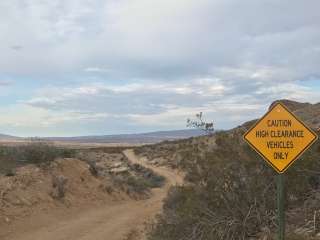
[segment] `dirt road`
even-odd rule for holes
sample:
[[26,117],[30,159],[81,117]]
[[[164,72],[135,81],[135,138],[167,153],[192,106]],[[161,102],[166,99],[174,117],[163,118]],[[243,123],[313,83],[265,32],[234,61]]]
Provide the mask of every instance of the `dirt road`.
[[173,185],[182,183],[182,177],[171,170],[165,168],[152,166],[142,159],[139,159],[132,150],[126,150],[124,153],[132,163],[136,163],[151,169],[162,176],[166,177],[167,182],[163,188],[153,190],[151,199],[136,201],[129,201],[111,206],[87,207],[82,207],[76,211],[71,212],[59,212],[43,214],[34,216],[26,222],[18,222],[11,226],[11,233],[4,236],[0,236],[2,240],[123,240],[126,235],[131,231],[142,226],[145,221],[153,217],[161,210],[163,200],[166,196],[169,188]]

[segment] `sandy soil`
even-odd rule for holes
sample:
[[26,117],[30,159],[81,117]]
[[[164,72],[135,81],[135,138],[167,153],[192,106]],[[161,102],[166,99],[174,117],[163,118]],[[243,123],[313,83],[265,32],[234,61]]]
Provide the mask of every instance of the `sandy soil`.
[[131,162],[140,164],[151,169],[162,176],[166,177],[167,182],[163,188],[153,190],[151,199],[136,201],[130,200],[125,202],[115,203],[111,205],[98,206],[94,206],[94,203],[83,206],[78,209],[62,210],[58,210],[54,212],[42,213],[34,215],[28,219],[20,222],[18,221],[10,225],[6,235],[1,236],[1,240],[123,240],[128,233],[137,229],[141,229],[144,223],[154,217],[162,208],[163,200],[166,196],[170,186],[177,184],[182,184],[183,179],[181,175],[174,171],[163,167],[157,167],[149,164],[143,159],[138,158],[131,149],[123,152]]

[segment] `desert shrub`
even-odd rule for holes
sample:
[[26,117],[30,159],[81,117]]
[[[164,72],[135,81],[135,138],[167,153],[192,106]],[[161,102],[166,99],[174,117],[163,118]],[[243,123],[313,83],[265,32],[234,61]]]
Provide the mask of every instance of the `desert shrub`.
[[137,147],[133,149],[135,154],[138,155],[142,154],[146,152],[146,150],[145,146],[140,146],[142,147]]
[[98,152],[102,152],[112,154],[118,153],[122,153],[124,150],[128,149],[128,147],[114,146],[109,146],[105,147],[94,147],[86,149],[82,149],[83,152],[89,152],[93,151]]
[[129,175],[117,175],[112,177],[112,180],[115,186],[123,191],[128,192],[126,193],[134,197],[135,197],[135,194],[144,195],[150,194],[149,193],[150,189],[149,184],[146,180],[141,177],[138,177],[134,176],[127,174]]
[[99,173],[100,170],[95,161],[89,160],[85,161],[87,162],[89,166],[89,170],[92,175],[96,177],[100,174]]
[[141,233],[136,229],[131,230],[126,236],[125,236],[123,240],[140,240],[141,238]]
[[112,194],[115,190],[113,186],[109,184],[106,184],[104,188],[105,190],[108,194]]
[[10,159],[4,158],[0,158],[0,174],[2,174],[10,176],[10,175],[14,175],[15,171],[16,166],[17,168],[17,163],[9,160]]
[[[276,185],[275,180],[276,174],[248,145],[243,142],[242,137],[244,130],[239,129],[232,132],[219,132],[214,135],[216,145],[214,149],[204,152],[196,146],[188,149],[181,153],[183,157],[181,165],[186,172],[186,181],[189,182],[185,186],[173,188],[165,202],[163,214],[158,217],[156,222],[150,225],[149,240],[173,240],[182,239],[189,240],[193,239],[202,240],[217,239],[240,240],[254,238],[263,232],[275,232],[276,224]],[[285,174],[287,202],[286,201],[287,214],[292,209],[302,209],[304,216],[295,220],[288,215],[288,222],[294,224],[301,224],[312,217],[314,210],[320,208],[320,201],[310,201],[309,205],[314,204],[313,208],[309,207],[306,201],[319,188],[320,178],[320,165],[318,160],[319,150],[319,142],[307,152]]]
[[153,188],[160,187],[164,184],[165,180],[165,178],[154,173],[154,172],[139,165],[135,165],[134,168],[142,168],[133,174],[135,175],[128,173],[120,175],[112,175],[111,178],[115,186],[121,189],[126,192],[130,195],[134,197],[136,193],[137,194],[142,195],[147,195],[150,193],[150,189]]
[[201,130],[205,132],[207,134],[213,134],[214,130],[214,125],[213,121],[211,122],[206,122],[203,118],[203,112],[198,113],[200,114],[196,114],[196,118],[195,120],[189,119],[187,119],[187,127],[188,127]]
[[62,149],[48,143],[40,141],[35,141],[21,147],[20,149],[21,153],[21,157],[20,161],[27,162],[25,163],[41,164],[50,162],[61,156],[66,157],[66,156],[70,158],[69,153],[66,149]]
[[52,197],[59,200],[64,198],[66,191],[66,185],[68,181],[69,180],[65,177],[61,175],[58,176],[54,175],[52,177],[52,184],[53,190],[51,194]]
[[131,169],[136,172],[137,172],[138,175],[145,180],[145,182],[149,188],[158,188],[163,186],[165,182],[165,177],[159,175],[150,169],[144,167],[138,164],[132,164],[134,165],[130,165]]
[[71,149],[67,149],[55,146],[52,144],[42,141],[32,141],[26,144],[17,146],[0,146],[0,173],[7,174],[14,171],[16,167],[28,164],[44,165],[51,162],[57,158],[62,157],[73,157],[75,152]]
[[296,234],[292,233],[288,233],[290,234],[286,236],[286,240],[314,240],[318,239],[317,237],[307,236],[303,236]]
[[163,186],[165,182],[165,178],[163,176],[157,175],[149,175],[148,179],[150,183],[149,186],[152,188],[159,188]]
[[143,178],[139,177],[129,176],[130,177],[126,178],[126,183],[130,192],[132,191],[133,192],[140,193],[140,194],[148,192],[149,188],[149,182],[147,181]]

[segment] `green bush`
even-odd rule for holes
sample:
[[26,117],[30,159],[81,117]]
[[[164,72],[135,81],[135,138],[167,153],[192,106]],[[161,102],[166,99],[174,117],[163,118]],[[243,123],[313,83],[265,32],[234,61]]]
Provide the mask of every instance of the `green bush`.
[[150,169],[144,167],[138,164],[132,164],[134,165],[130,165],[131,169],[138,174],[141,179],[144,179],[144,181],[147,185],[148,188],[158,188],[163,186],[165,182],[165,177],[159,175],[154,172]]
[[144,193],[148,191],[150,186],[149,187],[149,182],[147,181],[143,178],[139,177],[130,176],[126,179],[126,183],[129,187],[130,191],[132,191],[138,193]]
[[21,160],[27,163],[40,164],[51,162],[57,158],[62,157],[72,157],[73,155],[73,151],[68,149],[60,148],[48,143],[40,141],[36,141],[38,142],[33,142],[21,147],[20,152],[21,150]]
[[0,173],[7,174],[14,172],[16,167],[28,164],[35,164],[39,166],[46,164],[51,162],[57,158],[62,157],[74,157],[74,150],[70,149],[61,148],[49,143],[41,141],[32,141],[24,145],[14,146],[4,146],[0,147]]
[[149,194],[150,190],[149,182],[142,178],[143,177],[138,177],[130,175],[117,175],[112,177],[112,180],[115,186],[130,195],[134,197],[136,193],[137,194],[141,195],[145,195]]
[[150,189],[160,187],[164,184],[165,178],[162,177],[157,175],[152,172],[152,174],[147,177],[142,175],[136,174],[137,175],[132,175],[129,173],[121,175],[116,175],[111,177],[115,185],[124,191],[125,191],[130,195],[138,194],[141,195],[147,195],[150,193]]

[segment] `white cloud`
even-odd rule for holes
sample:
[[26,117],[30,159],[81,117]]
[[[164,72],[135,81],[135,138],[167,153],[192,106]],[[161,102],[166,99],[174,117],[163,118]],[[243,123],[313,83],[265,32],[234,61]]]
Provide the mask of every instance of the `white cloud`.
[[[213,74],[211,70],[238,68],[244,64],[256,68],[264,68],[264,72],[257,72],[251,77],[266,78],[271,74],[274,78],[273,69],[285,70],[286,79],[278,78],[285,81],[302,79],[311,74],[319,74],[319,55],[316,50],[319,46],[320,33],[319,31],[320,17],[317,10],[320,6],[318,2],[314,1],[307,5],[298,0],[288,1],[265,0],[257,2],[250,1],[222,0],[178,0],[174,2],[167,0],[155,0],[89,1],[83,0],[73,1],[42,1],[22,2],[18,0],[2,1],[0,7],[1,44],[0,71],[14,74],[33,75],[48,73],[56,75],[73,72],[108,73],[114,78],[127,77],[177,78]],[[13,51],[11,46],[22,46],[24,51]]]
[[[110,85],[101,83],[82,85],[75,87],[66,87],[62,88],[50,87],[38,91],[38,95],[24,102],[32,106],[46,109],[88,111],[86,110],[97,111],[106,111],[126,114],[136,110],[137,111],[162,111],[164,104],[169,104],[194,105],[194,103],[201,104],[206,101],[203,99],[216,99],[224,95],[229,90],[217,79],[204,78],[206,79],[197,79],[187,82],[176,82],[172,83],[156,82],[142,82],[133,84],[115,85]],[[193,97],[194,102],[189,101],[189,97]]]
[[5,87],[9,86],[13,84],[13,81],[9,80],[0,80],[0,87]]
[[[80,135],[110,133],[115,133],[114,126],[119,127],[119,133],[123,128],[134,129],[138,131],[145,131],[150,130],[184,128],[187,118],[193,117],[198,112],[204,112],[206,119],[215,121],[215,127],[219,129],[233,127],[251,119],[261,116],[267,109],[269,104],[276,99],[285,98],[302,101],[318,101],[320,95],[316,89],[291,83],[281,84],[271,86],[260,84],[253,85],[250,92],[234,87],[221,85],[221,80],[206,78],[208,79],[196,79],[182,87],[183,84],[146,83],[122,85],[108,85],[100,83],[59,88],[50,87],[38,91],[37,95],[27,101],[23,101],[10,107],[0,108],[0,112],[3,116],[0,120],[0,126],[4,129],[20,130],[22,132],[32,132],[37,135],[57,135],[60,129],[60,135],[73,135]],[[192,90],[191,86],[197,86]]]
[[320,93],[316,90],[314,90],[310,87],[300,86],[296,84],[290,83],[287,83],[283,84],[278,84],[270,86],[266,86],[263,88],[257,90],[255,94],[262,95],[266,95],[270,98],[277,99],[283,99],[285,98],[293,100],[302,102],[307,101],[315,103],[319,101],[320,97]]
[[[223,85],[223,80],[214,78],[206,78],[202,79],[195,79],[187,83],[142,82],[134,84],[114,85],[110,85],[99,83],[74,87],[56,88],[49,88],[39,92],[39,96],[36,96],[24,103],[33,107],[53,112],[56,111],[60,122],[67,121],[71,121],[90,120],[89,115],[94,119],[102,120],[109,118],[116,118],[143,126],[174,126],[183,128],[185,119],[201,111],[206,113],[209,117],[216,120],[220,128],[224,128],[234,126],[252,118],[256,118],[266,110],[269,104],[276,99],[289,98],[293,100],[303,101],[307,100],[312,101],[316,100],[320,98],[320,94],[311,88],[293,83],[277,84],[270,86],[264,80],[258,84],[256,83],[251,86],[251,92],[241,86],[234,85],[234,86]],[[58,120],[54,116],[53,120],[49,122],[54,125]]]
[[[170,128],[182,128],[185,124],[187,119],[195,116],[198,112],[203,112],[208,120],[214,119],[215,126],[219,128],[227,128],[230,123],[234,124],[237,123],[239,124],[243,121],[247,121],[249,116],[255,117],[257,113],[263,112],[266,107],[263,105],[253,103],[253,104],[230,103],[221,101],[213,104],[207,104],[202,106],[194,107],[172,106],[168,107],[164,112],[153,114],[129,114],[128,116],[131,120],[141,124],[153,126],[164,126]],[[247,114],[241,114],[245,112]]]
[[[1,40],[0,79],[12,79],[15,83],[10,92],[5,88],[0,89],[13,99],[11,103],[20,113],[9,110],[10,122],[35,126],[43,124],[47,126],[65,127],[70,123],[97,121],[105,122],[105,130],[111,125],[131,129],[144,129],[143,121],[159,126],[167,122],[184,128],[184,118],[200,110],[206,111],[213,119],[220,119],[221,126],[230,127],[252,117],[257,117],[271,101],[281,98],[289,98],[301,101],[319,101],[319,92],[309,86],[304,86],[304,81],[312,80],[317,81],[320,77],[320,15],[318,11],[320,2],[314,0],[308,4],[297,0],[264,0],[260,1],[244,0],[120,0],[86,0],[28,1],[13,0],[0,2],[0,36]],[[21,121],[22,114],[31,117],[25,122]],[[0,82],[0,86],[7,86],[6,82]],[[76,124],[67,127],[74,129]],[[113,124],[112,120],[117,119],[117,123]],[[84,128],[91,127],[88,123]]]
[[93,67],[89,67],[84,69],[85,72],[94,73],[107,73],[113,70],[107,68]]

